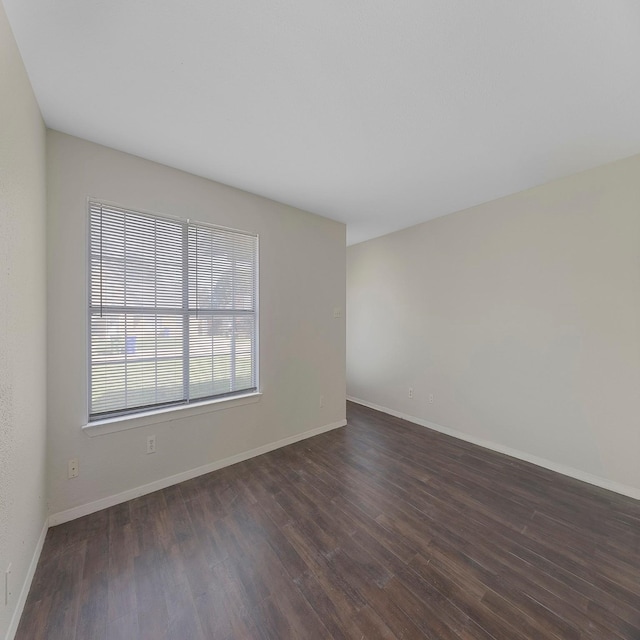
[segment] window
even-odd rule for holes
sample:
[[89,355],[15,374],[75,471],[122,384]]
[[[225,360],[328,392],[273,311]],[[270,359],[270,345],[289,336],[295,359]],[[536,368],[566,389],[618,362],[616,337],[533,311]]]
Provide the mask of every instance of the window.
[[90,281],[89,286],[89,372],[90,380],[89,419],[93,421],[118,415],[255,391],[257,387],[257,236],[207,225],[131,211],[95,202],[89,202]]

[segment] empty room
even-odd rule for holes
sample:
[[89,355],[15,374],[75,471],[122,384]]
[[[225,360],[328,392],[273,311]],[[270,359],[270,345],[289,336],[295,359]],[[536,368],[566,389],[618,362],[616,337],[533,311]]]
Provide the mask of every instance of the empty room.
[[401,0],[394,2],[163,0],[0,0],[0,639],[7,640],[231,640],[237,639],[640,640],[640,4],[634,0]]

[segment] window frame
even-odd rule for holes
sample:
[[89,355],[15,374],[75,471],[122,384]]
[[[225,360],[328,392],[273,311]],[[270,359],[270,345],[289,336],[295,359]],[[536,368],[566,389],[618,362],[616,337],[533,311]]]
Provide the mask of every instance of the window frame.
[[[85,420],[83,427],[89,435],[98,435],[90,430],[106,433],[177,419],[175,413],[179,412],[184,417],[251,403],[258,401],[262,395],[260,384],[260,315],[259,311],[260,255],[260,243],[259,234],[202,221],[189,217],[181,217],[138,208],[132,208],[100,198],[88,197],[85,204],[86,239],[85,243],[86,259],[85,281],[86,287],[85,307],[86,317],[86,380],[87,384]],[[249,389],[168,403],[160,403],[137,408],[118,410],[108,413],[91,415],[93,378],[92,373],[92,339],[91,320],[94,312],[91,305],[92,267],[91,237],[92,233],[91,219],[92,207],[97,205],[117,209],[130,214],[157,218],[180,224],[188,236],[189,226],[235,233],[255,238],[254,289],[254,324],[252,358],[255,386]],[[197,316],[197,311],[183,306],[178,313],[183,317]],[[185,256],[189,254],[189,247],[188,243],[182,247]],[[148,307],[149,313],[155,313],[158,307]],[[184,351],[182,357],[183,367],[186,355]],[[187,291],[189,287],[187,271],[186,283]],[[183,262],[182,276],[187,262]],[[188,342],[188,334],[184,336]]]

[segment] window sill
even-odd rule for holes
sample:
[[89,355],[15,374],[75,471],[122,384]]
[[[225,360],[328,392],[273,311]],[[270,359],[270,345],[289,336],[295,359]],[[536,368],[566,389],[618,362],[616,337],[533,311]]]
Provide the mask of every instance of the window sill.
[[216,399],[187,405],[183,405],[112,418],[88,423],[82,427],[84,433],[90,437],[94,437],[150,425],[173,421],[197,415],[228,409],[239,406],[256,403],[260,400],[262,394],[257,392],[228,398]]

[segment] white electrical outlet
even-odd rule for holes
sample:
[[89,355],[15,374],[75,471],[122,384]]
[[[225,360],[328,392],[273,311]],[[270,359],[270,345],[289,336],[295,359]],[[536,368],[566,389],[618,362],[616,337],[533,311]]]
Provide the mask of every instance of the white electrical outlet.
[[10,563],[7,568],[5,574],[5,607],[9,604],[12,594],[12,584],[11,580],[12,564]]
[[333,311],[333,317],[337,319],[342,317],[342,309],[339,307],[335,307]]
[[146,453],[151,454],[156,452],[156,435],[152,435],[147,437],[147,449]]
[[69,479],[78,477],[79,473],[79,463],[78,458],[73,458],[68,461],[68,477]]
[[435,402],[434,401],[434,396],[433,394],[429,394],[428,398],[428,402],[431,403]]
[[408,390],[408,396],[411,400],[414,396],[414,392],[413,388],[410,387]]

